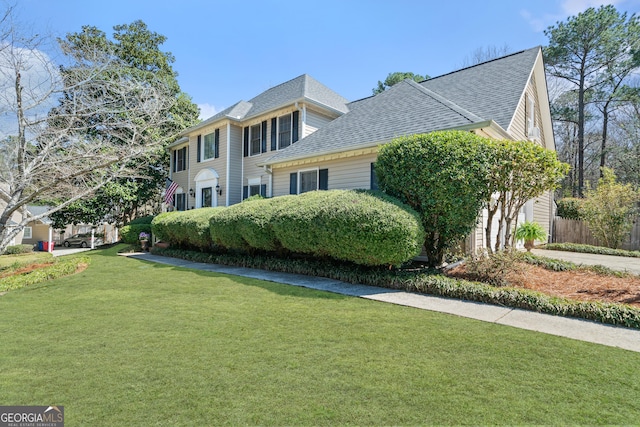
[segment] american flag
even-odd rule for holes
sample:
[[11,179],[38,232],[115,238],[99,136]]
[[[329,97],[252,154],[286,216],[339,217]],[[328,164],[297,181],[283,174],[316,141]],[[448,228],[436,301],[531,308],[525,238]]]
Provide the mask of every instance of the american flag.
[[170,179],[166,178],[166,190],[164,198],[164,202],[168,205],[173,205],[173,196],[178,187],[178,184]]

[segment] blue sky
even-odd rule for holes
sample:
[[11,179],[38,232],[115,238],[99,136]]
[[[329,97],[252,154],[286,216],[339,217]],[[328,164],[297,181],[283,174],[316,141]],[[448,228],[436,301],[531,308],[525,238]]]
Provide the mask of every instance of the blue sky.
[[307,73],[348,99],[353,100],[371,95],[371,90],[392,71],[405,71],[436,76],[460,68],[468,56],[477,48],[507,45],[513,52],[547,43],[543,29],[593,6],[614,3],[620,12],[640,13],[640,0],[615,0],[611,1],[579,0],[429,1],[421,0],[247,0],[243,1],[193,0],[17,0],[21,18],[31,23],[35,31],[60,36],[80,30],[82,25],[93,25],[111,35],[113,26],[141,19],[153,30],[169,38],[162,48],[176,56],[174,66],[182,89],[199,105],[205,118],[240,100],[247,100],[273,86]]

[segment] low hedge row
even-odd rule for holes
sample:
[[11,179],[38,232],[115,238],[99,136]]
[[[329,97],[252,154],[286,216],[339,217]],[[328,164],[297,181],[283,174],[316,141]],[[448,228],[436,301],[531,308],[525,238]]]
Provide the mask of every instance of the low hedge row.
[[232,249],[275,251],[285,250],[291,252],[348,261],[364,265],[399,265],[419,255],[425,236],[418,214],[398,201],[382,194],[368,191],[331,190],[305,193],[297,196],[285,196],[269,199],[252,200],[227,208],[218,215],[213,215],[210,220],[211,238],[217,245]]
[[17,245],[7,246],[5,250],[2,254],[5,255],[13,255],[29,253],[33,252],[33,245],[27,244],[19,244],[21,245]]
[[72,258],[57,258],[55,262],[49,266],[37,269],[27,273],[19,274],[10,276],[0,279],[0,291],[14,290],[41,282],[66,276],[75,273],[81,265],[88,265],[91,259],[87,256],[81,256]]
[[596,246],[572,243],[549,243],[544,246],[544,249],[566,251],[582,253],[586,253],[630,257],[640,258],[640,251],[633,251]]
[[422,270],[418,272],[374,267],[356,266],[352,264],[324,261],[310,258],[288,259],[260,255],[250,257],[231,254],[221,254],[154,248],[156,254],[195,261],[245,267],[330,278],[354,284],[361,284],[428,294],[524,309],[548,314],[579,318],[596,321],[603,323],[640,329],[640,310],[629,305],[610,303],[584,302],[549,296],[538,292],[512,287],[496,287],[477,282],[473,282],[447,277],[433,270]]
[[184,211],[176,211],[163,213],[156,216],[151,223],[151,230],[157,239],[182,248],[196,248],[200,250],[210,250],[213,246],[213,241],[210,234],[209,227],[210,227],[209,220],[223,211],[225,208],[218,207],[216,208],[202,208],[194,210]]

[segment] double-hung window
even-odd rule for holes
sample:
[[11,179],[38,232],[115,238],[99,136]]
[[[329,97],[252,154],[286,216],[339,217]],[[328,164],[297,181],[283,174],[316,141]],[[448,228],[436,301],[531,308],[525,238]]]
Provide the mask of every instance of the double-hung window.
[[174,151],[173,164],[173,172],[178,172],[186,170],[187,166],[187,146],[182,148]]
[[26,239],[32,239],[32,227],[31,227],[28,226],[23,229],[23,238]]
[[205,160],[209,159],[214,158],[216,153],[215,138],[215,133],[212,133],[204,135],[204,140],[203,159]]
[[261,147],[261,124],[257,124],[250,127],[250,154],[251,156],[260,154],[262,152]]
[[290,145],[292,140],[292,118],[291,114],[287,114],[289,115],[282,116],[278,118],[278,131],[279,149],[282,149]]

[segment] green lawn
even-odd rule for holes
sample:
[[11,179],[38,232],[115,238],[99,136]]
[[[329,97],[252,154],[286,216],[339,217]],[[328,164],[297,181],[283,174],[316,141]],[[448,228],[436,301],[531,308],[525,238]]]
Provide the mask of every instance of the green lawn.
[[458,317],[245,278],[187,270],[118,257],[113,249],[91,252],[92,263],[84,273],[14,291],[0,297],[0,405],[64,405],[67,426],[232,425],[376,425],[457,424],[636,424],[640,418],[640,354]]

